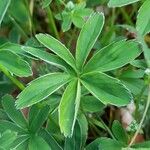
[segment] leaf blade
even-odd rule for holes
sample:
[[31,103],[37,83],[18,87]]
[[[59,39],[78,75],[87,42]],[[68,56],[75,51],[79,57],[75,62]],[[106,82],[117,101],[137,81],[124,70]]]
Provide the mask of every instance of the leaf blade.
[[1,24],[3,19],[9,6],[11,2],[11,0],[7,0],[3,1],[0,1],[0,26]]
[[93,14],[95,15],[91,15],[91,16],[87,21],[84,26],[83,26],[77,41],[76,52],[76,60],[77,68],[80,70],[83,65],[90,51],[95,43],[97,39],[100,34],[104,24],[104,16],[101,12],[100,14],[98,13]]
[[81,89],[79,81],[75,80],[73,80],[67,87],[62,97],[59,107],[59,123],[62,134],[63,132],[65,137],[70,137],[72,136],[75,123],[77,115],[79,105],[80,101],[80,97]]
[[22,108],[30,106],[43,100],[58,89],[65,84],[71,79],[70,75],[61,73],[49,73],[49,74],[42,76],[36,79],[31,82],[30,82],[29,86],[28,86],[18,95],[16,103],[17,108]]
[[16,110],[15,103],[15,101],[13,97],[9,95],[7,95],[2,98],[2,103],[3,107],[5,110],[7,114],[13,122],[15,122],[19,127],[23,128],[27,128],[27,122],[25,118],[21,112],[20,110]]
[[49,35],[40,33],[41,34],[37,34],[36,36],[37,40],[41,43],[46,47],[52,51],[60,57],[73,68],[76,70],[75,62],[74,58],[70,52],[61,42]]
[[84,74],[81,81],[82,83],[92,94],[94,96],[101,101],[104,105],[111,104],[117,106],[124,106],[130,103],[131,100],[133,99],[131,93],[120,81],[105,74],[100,72],[92,72],[90,73]]
[[5,50],[1,50],[0,53],[0,65],[2,65],[4,67],[10,72],[20,77],[27,77],[31,75],[32,75],[31,66],[30,68],[29,64],[20,57],[14,53],[10,51]]
[[140,1],[138,0],[110,0],[108,4],[109,7],[120,7],[134,3]]
[[148,0],[146,1],[145,1],[141,7],[140,7],[137,18],[136,27],[137,31],[142,35],[144,36],[146,34],[150,32],[150,14],[149,16],[150,12],[150,8],[149,10],[150,6],[150,1]]
[[[113,70],[121,67],[129,63],[135,59],[136,57],[140,55],[141,51],[141,50],[138,43],[133,41],[128,41],[122,40],[120,41],[111,43],[111,44],[103,48],[94,55],[89,61],[84,68],[84,72],[100,71],[103,72]],[[131,53],[130,54],[130,55],[127,54]]]

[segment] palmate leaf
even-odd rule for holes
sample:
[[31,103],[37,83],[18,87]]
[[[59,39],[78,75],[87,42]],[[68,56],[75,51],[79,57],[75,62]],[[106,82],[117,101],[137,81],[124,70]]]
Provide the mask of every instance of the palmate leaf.
[[1,23],[4,17],[9,6],[11,2],[11,0],[4,0],[6,1],[0,0],[0,26],[1,24]]
[[110,104],[118,106],[124,106],[130,103],[131,100],[133,99],[131,94],[129,90],[118,80],[103,73],[99,72],[93,72],[85,74],[81,77],[81,81],[84,86],[97,98],[105,105]]
[[50,73],[36,79],[31,82],[30,82],[29,86],[28,86],[17,96],[18,100],[16,102],[16,106],[18,109],[21,108],[27,107],[37,103],[47,98],[47,97],[58,89],[65,84],[70,81],[71,78],[70,75],[63,73]]
[[138,13],[136,25],[136,28],[139,33],[144,36],[146,34],[150,32],[150,14],[149,16],[150,12],[150,1],[148,0],[146,0],[140,8]]
[[32,73],[30,66],[29,65],[29,64],[20,57],[14,53],[10,51],[4,50],[0,50],[0,65],[5,68],[10,72],[20,77],[27,77],[33,74]]
[[108,4],[109,7],[120,7],[134,3],[140,1],[138,0],[110,0]]
[[87,21],[84,26],[83,26],[77,41],[76,52],[76,61],[77,67],[80,71],[90,51],[94,45],[97,39],[100,34],[104,24],[104,16],[101,12],[100,14],[98,13],[93,14],[95,15],[91,15],[91,16]]
[[116,69],[121,67],[129,63],[134,60],[137,56],[139,56],[142,51],[139,45],[140,44],[134,41],[132,41],[120,40],[122,41],[114,42],[98,51],[89,61],[86,65],[84,69],[84,72],[99,71],[104,72]]
[[79,106],[80,102],[80,97],[81,91],[80,82],[76,79],[72,81],[71,81],[69,85],[67,87],[62,97],[59,107],[59,122],[60,128],[62,133],[64,133],[65,137],[70,137],[72,136],[75,123]]
[[60,57],[73,68],[76,70],[75,61],[73,56],[67,48],[59,41],[51,36],[47,34],[43,34],[41,33],[36,35],[37,40],[41,43],[46,47],[52,51]]

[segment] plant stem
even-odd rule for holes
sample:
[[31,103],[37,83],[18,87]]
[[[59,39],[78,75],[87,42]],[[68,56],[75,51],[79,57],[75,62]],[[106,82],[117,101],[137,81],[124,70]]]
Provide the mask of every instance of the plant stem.
[[134,142],[139,132],[142,127],[142,125],[145,119],[146,115],[147,114],[150,103],[150,84],[149,87],[148,97],[145,109],[141,120],[137,130],[132,139],[131,138],[131,142],[130,142],[128,147],[130,147]]
[[10,74],[4,67],[0,65],[0,70],[13,82],[20,90],[24,90],[25,86],[22,84],[24,83],[22,83]]
[[57,29],[53,16],[52,12],[49,6],[48,8],[47,6],[46,10],[47,12],[49,25],[51,29],[52,29],[55,36],[59,41],[60,39]]

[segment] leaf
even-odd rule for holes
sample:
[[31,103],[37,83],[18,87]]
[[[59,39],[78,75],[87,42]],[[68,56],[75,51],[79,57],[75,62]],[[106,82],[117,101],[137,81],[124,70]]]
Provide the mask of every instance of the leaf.
[[80,146],[81,144],[81,149],[83,149],[87,139],[88,135],[88,122],[85,115],[82,113],[79,114],[77,119],[80,127],[81,133],[81,143]]
[[2,104],[4,109],[11,120],[16,123],[19,127],[23,128],[23,129],[28,127],[27,122],[25,118],[21,112],[20,110],[16,110],[15,104],[15,100],[11,95],[7,95],[3,97],[2,100]]
[[144,36],[145,35],[150,32],[150,14],[149,16],[150,12],[150,1],[148,0],[146,0],[140,8],[138,13],[136,25],[136,28],[139,33]]
[[108,4],[109,7],[120,7],[134,3],[140,1],[138,0],[110,0]]
[[86,146],[86,150],[99,150],[99,146],[101,139],[102,138],[98,138]]
[[29,83],[29,85],[17,96],[18,100],[16,101],[16,105],[18,109],[21,108],[27,107],[37,103],[45,99],[50,95],[53,93],[65,84],[70,80],[70,76],[66,74],[60,73],[50,73],[36,79]]
[[0,133],[0,148],[7,149],[9,149],[12,143],[13,143],[17,136],[16,132],[13,132],[9,130],[4,131],[1,135]]
[[43,0],[42,5],[42,7],[43,9],[49,6],[52,1],[53,0]]
[[81,99],[81,106],[84,111],[93,113],[96,112],[100,112],[104,109],[105,105],[98,100],[98,99],[93,96],[83,96]]
[[125,144],[128,144],[128,139],[127,134],[122,126],[118,120],[114,120],[112,126],[112,131],[117,140]]
[[84,73],[85,72],[99,71],[104,72],[116,69],[121,67],[129,63],[135,59],[136,57],[140,55],[141,51],[141,50],[138,43],[134,41],[128,41],[122,40],[118,42],[114,42],[107,46],[103,48],[94,55],[89,61],[86,65],[84,69]]
[[22,136],[17,136],[17,138],[13,143],[11,146],[11,149],[20,150],[27,150],[28,149],[28,145],[29,139],[30,138],[29,135],[20,135]]
[[74,58],[68,49],[60,42],[58,40],[47,34],[46,35],[41,33],[39,34],[37,34],[36,37],[40,43],[41,43],[46,47],[52,51],[60,57],[65,61],[73,68],[76,70],[75,62]]
[[25,130],[22,128],[21,128],[15,124],[9,121],[4,120],[0,120],[0,132],[2,132],[6,130],[10,130],[18,133],[19,134],[26,134],[26,130]]
[[68,31],[71,27],[72,22],[71,17],[71,16],[67,14],[68,15],[63,15],[62,29],[64,33],[65,32]]
[[143,59],[137,59],[133,61],[131,63],[129,63],[135,67],[140,68],[145,70],[147,66],[146,63],[147,62]]
[[30,119],[29,125],[29,129],[32,133],[36,133],[40,128],[43,124],[47,118],[49,113],[50,107],[47,105],[41,108],[40,108],[35,105],[31,107],[29,114],[29,121]]
[[1,0],[0,3],[0,26],[1,24],[3,19],[9,6],[11,2],[11,0],[4,0],[6,1]]
[[24,135],[22,136],[17,136],[16,140],[13,142],[10,148],[10,149],[21,150],[25,150],[29,148],[27,148],[28,146],[29,135]]
[[146,141],[132,145],[132,148],[137,148],[135,149],[140,150],[140,148],[143,150],[145,150],[147,147],[147,150],[150,148],[150,141]]
[[0,53],[0,65],[2,65],[4,67],[10,72],[20,77],[27,77],[33,74],[32,73],[32,72],[30,67],[28,63],[22,59],[17,55],[9,51],[5,50],[1,50]]
[[39,131],[39,135],[49,144],[52,150],[62,150],[61,146],[58,144],[58,143],[52,136],[49,132],[44,129],[43,129]]
[[79,28],[83,28],[82,27],[84,24],[84,20],[81,16],[73,15],[72,20],[73,24],[77,27]]
[[46,52],[46,51],[35,48],[29,47],[23,46],[25,47],[22,47],[24,51],[38,58],[39,58],[44,61],[52,65],[57,66],[57,67],[62,69],[64,70],[69,69],[69,66],[66,62],[56,55]]
[[59,122],[60,128],[62,133],[64,133],[64,136],[67,137],[71,137],[73,133],[75,123],[77,115],[80,102],[80,97],[81,89],[79,81],[75,80],[74,80],[72,81],[71,81],[69,85],[67,87],[62,97],[59,107]]
[[98,138],[88,145],[87,144],[86,150],[123,150],[121,149],[125,146],[123,145],[117,141],[115,140],[113,140],[109,138],[101,137],[103,138]]
[[94,96],[101,101],[104,105],[111,104],[117,106],[124,106],[130,103],[132,99],[133,99],[131,94],[129,90],[118,80],[103,73],[97,72],[93,72],[85,74],[84,74],[81,79],[82,84],[91,92],[93,96]]
[[29,150],[42,150],[40,149],[47,150],[51,150],[51,149],[45,140],[39,136],[32,136],[30,139],[29,146]]
[[33,58],[31,56],[24,52],[26,51],[22,50],[21,46],[22,47],[21,45],[9,42],[6,43],[0,46],[0,51],[3,50],[7,50],[19,55],[26,56],[24,57]]
[[124,145],[115,140],[107,138],[101,138],[99,142],[99,149],[106,150],[113,150],[111,149],[116,150],[121,150],[124,146]]
[[82,145],[82,138],[81,133],[82,135],[81,129],[78,122],[77,120],[74,128],[74,131],[72,137],[69,138],[68,136],[65,140],[64,150],[80,150]]
[[77,68],[81,70],[82,66],[83,66],[86,59],[90,51],[94,45],[97,39],[101,32],[102,28],[104,24],[104,17],[103,13],[96,13],[90,16],[90,17],[82,28],[82,29],[79,36],[77,41],[76,52],[76,60]]
[[29,125],[29,129],[32,133],[36,133],[41,127],[46,120],[48,116],[50,108],[48,105],[42,108],[38,108],[35,104],[35,106],[32,106],[29,113],[29,121],[30,119]]

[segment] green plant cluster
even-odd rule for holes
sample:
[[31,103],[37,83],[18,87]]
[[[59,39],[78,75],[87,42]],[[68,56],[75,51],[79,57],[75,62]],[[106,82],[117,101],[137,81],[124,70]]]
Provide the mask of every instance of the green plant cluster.
[[[96,0],[79,1],[47,0],[38,1],[34,0],[0,0],[0,36],[0,70],[0,149],[5,150],[87,150],[150,150],[149,131],[142,129],[143,125],[146,127],[150,118],[148,117],[150,101],[150,50],[149,46],[150,42],[149,38],[150,26],[150,0],[112,0],[100,2]],[[137,125],[130,124],[130,126],[136,126],[136,130],[125,130],[121,122],[114,117],[108,116],[108,112],[112,114],[112,109],[126,108],[131,102],[137,106],[134,115]],[[141,130],[145,132],[146,141],[139,143],[134,143]],[[115,24],[120,13],[125,20],[124,23]],[[130,4],[133,10],[131,17],[126,12]],[[130,38],[124,36],[124,33],[129,33],[133,36]],[[132,22],[133,16],[136,17],[136,21]],[[112,13],[112,17],[108,17],[110,13]],[[102,11],[102,5],[104,10]]]

